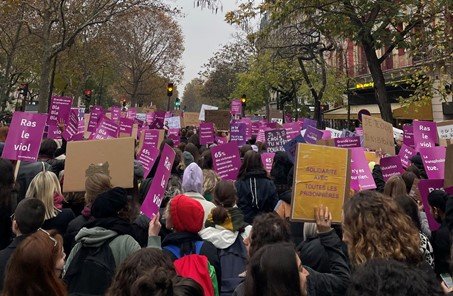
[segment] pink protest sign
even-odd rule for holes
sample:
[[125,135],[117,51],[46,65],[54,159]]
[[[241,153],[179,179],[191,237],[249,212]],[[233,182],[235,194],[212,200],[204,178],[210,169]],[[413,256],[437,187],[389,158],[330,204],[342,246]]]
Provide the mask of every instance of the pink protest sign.
[[242,113],[242,104],[241,100],[237,99],[233,99],[230,106],[230,111],[231,115],[241,115]]
[[241,163],[238,146],[236,142],[232,142],[217,146],[211,148],[211,153],[213,160],[213,167],[215,171],[219,176],[221,178],[225,180],[236,180]]
[[347,148],[352,148],[361,147],[360,138],[361,137],[355,136],[354,137],[336,138],[334,140],[334,144],[336,147]]
[[121,108],[116,106],[113,106],[111,110],[111,119],[115,121],[119,120],[121,116]]
[[98,140],[103,139],[110,139],[117,138],[119,133],[119,125],[114,121],[105,117],[100,120],[98,127],[94,133],[90,136],[90,139]]
[[173,141],[174,147],[180,146],[178,145],[181,143],[179,135],[171,134],[169,134],[168,137],[170,139]]
[[159,138],[159,130],[151,129],[153,130],[144,130],[144,142],[143,140],[144,145],[147,145],[147,147],[153,147],[158,148]]
[[137,112],[136,108],[129,108],[126,113],[126,118],[127,118],[135,120],[137,113]]
[[444,179],[445,163],[446,151],[446,147],[440,146],[430,148],[420,148],[420,152],[425,170],[429,179]]
[[235,122],[230,125],[230,141],[234,141],[237,142],[238,146],[242,146],[246,144],[246,127],[245,123],[239,122]]
[[410,159],[414,156],[415,156],[417,152],[412,148],[408,146],[405,144],[403,144],[399,152],[398,157],[400,157],[402,164],[403,167],[406,168],[410,166],[411,164],[411,163]]
[[38,154],[47,118],[47,114],[39,114],[23,112],[19,112],[15,111],[13,115],[10,127],[3,150],[2,158],[13,160],[30,161],[36,161]]
[[362,127],[358,127],[356,128],[355,129],[355,133],[357,136],[361,136],[365,135],[363,133],[363,129]]
[[316,120],[308,119],[309,118],[304,118],[303,121],[302,129],[306,129],[310,126],[315,128],[317,127],[317,123]]
[[261,156],[261,160],[266,171],[270,173],[271,170],[273,165],[273,161],[275,154],[276,153],[262,153]]
[[398,156],[389,156],[391,157],[386,157],[381,159],[380,164],[384,181],[386,181],[392,176],[397,175],[401,175],[404,171],[403,166],[402,168],[401,158]]
[[180,129],[176,128],[170,128],[168,131],[168,136],[173,135],[179,136]]
[[62,134],[58,126],[54,125],[49,125],[47,128],[47,138],[50,139],[58,140],[62,138]]
[[[252,135],[256,135],[258,134],[260,129],[262,125],[259,121],[254,121],[256,122],[252,122]],[[264,134],[263,132],[263,136],[264,138]]]
[[158,212],[164,196],[166,188],[171,172],[176,153],[171,147],[166,144],[163,148],[156,172],[144,201],[141,207],[141,212],[150,218],[154,217]]
[[70,97],[56,96],[52,96],[50,104],[48,117],[47,122],[48,126],[52,125],[57,126],[58,122],[62,120],[66,123],[67,123],[70,113],[72,102],[72,98]]
[[301,127],[301,126],[300,122],[291,122],[289,123],[285,123],[283,124],[283,128],[286,130],[287,140],[291,140],[300,135]]
[[238,121],[241,122],[245,124],[246,126],[246,138],[247,140],[252,138],[252,122],[250,118],[242,118],[242,119]]
[[321,139],[323,135],[323,131],[319,130],[312,126],[308,126],[306,129],[304,136],[306,143],[314,144],[318,143],[316,142]]
[[146,143],[144,143],[144,144],[139,152],[137,157],[137,161],[138,161],[142,164],[144,172],[144,177],[146,178],[151,170],[159,154],[159,150],[153,146],[150,145]]
[[220,145],[228,143],[228,139],[225,137],[216,136],[215,139],[217,144]]
[[133,119],[125,118],[120,118],[119,125],[120,133],[130,136],[132,135],[134,121]]
[[286,130],[282,129],[278,129],[280,130],[269,130],[264,132],[265,136],[265,139],[267,147],[267,152],[270,152],[285,151],[284,147],[283,147],[286,142],[287,142]]
[[157,111],[153,113],[153,121],[149,124],[151,129],[163,129],[164,127],[164,121],[166,113],[165,111]]
[[284,121],[287,123],[289,123],[293,122],[293,119],[291,114],[285,114],[284,117]]
[[428,180],[424,179],[426,180],[421,180],[418,184],[419,191],[420,193],[421,199],[428,221],[429,226],[431,230],[432,231],[433,231],[437,230],[440,226],[440,225],[431,214],[430,207],[428,201],[428,197],[429,193],[435,190],[444,190],[443,186],[444,180],[442,179],[432,179]]
[[90,117],[87,130],[89,132],[95,132],[98,126],[99,121],[101,120],[104,114],[102,107],[96,106],[92,108],[90,115]]
[[329,130],[323,130],[323,133],[322,140],[327,140],[332,138],[332,132]]
[[372,174],[365,156],[363,148],[359,147],[350,149],[351,153],[351,178],[350,187],[355,191],[375,189],[376,185],[374,180]]
[[430,148],[434,147],[437,142],[437,126],[435,122],[421,121],[413,121],[413,137],[416,151],[420,151],[420,148]]
[[200,125],[199,129],[200,133],[199,137],[200,145],[205,145],[214,143],[215,136],[214,133],[214,124],[210,122],[201,122]]
[[413,148],[414,146],[414,139],[413,126],[410,124],[406,124],[404,125],[403,126],[403,143],[408,146]]
[[[72,108],[70,114],[69,118],[68,123],[65,127],[65,129],[62,135],[65,140],[67,141],[78,140],[78,138],[74,136],[80,134],[79,127],[79,121],[80,123],[79,116],[79,109],[77,108]],[[83,131],[82,133],[82,139],[83,137]]]

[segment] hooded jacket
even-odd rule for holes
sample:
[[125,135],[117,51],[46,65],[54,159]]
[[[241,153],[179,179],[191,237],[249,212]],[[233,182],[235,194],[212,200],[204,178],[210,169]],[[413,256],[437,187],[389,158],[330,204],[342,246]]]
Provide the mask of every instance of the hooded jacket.
[[238,206],[242,211],[244,215],[244,221],[252,225],[253,220],[258,214],[273,211],[278,201],[276,188],[273,182],[267,177],[267,173],[264,171],[258,170],[246,173],[244,177],[236,181],[235,185],[236,187],[238,199]]

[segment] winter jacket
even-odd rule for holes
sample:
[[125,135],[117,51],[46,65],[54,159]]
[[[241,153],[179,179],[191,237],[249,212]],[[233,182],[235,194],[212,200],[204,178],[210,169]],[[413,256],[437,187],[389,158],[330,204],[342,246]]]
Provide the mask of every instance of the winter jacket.
[[276,190],[276,188],[272,180],[267,177],[267,173],[264,171],[258,170],[260,171],[252,171],[245,174],[245,175],[235,182],[238,198],[238,206],[242,211],[244,215],[244,221],[252,225],[254,219],[258,214],[273,211],[278,201]]
[[6,248],[0,251],[0,292],[2,291],[3,287],[6,270],[6,266],[11,256],[18,246],[28,235],[21,235],[17,237],[6,247]]
[[84,226],[89,220],[88,218],[82,215],[80,215],[76,217],[76,218],[69,222],[66,232],[64,236],[64,243],[71,249],[73,248],[76,242],[75,243],[75,238],[78,233]]
[[200,193],[194,192],[185,192],[184,195],[196,200],[200,203],[203,208],[204,212],[204,215],[203,226],[206,221],[208,216],[213,208],[215,208],[215,205],[211,202],[206,200]]
[[431,233],[431,244],[433,248],[434,259],[435,271],[438,276],[442,273],[449,273],[450,271],[449,265],[450,259],[450,249],[451,245],[450,234],[446,221],[443,221],[439,229]]
[[11,226],[12,226],[11,216],[13,212],[11,206],[4,205],[0,205],[0,250],[1,250],[7,247],[10,243],[13,236],[12,230]]
[[[58,231],[58,233],[64,236],[67,230],[68,225],[75,217],[75,215],[71,209],[64,208],[66,209],[63,209],[58,213],[56,217],[46,220],[44,222],[42,226],[43,229],[48,230],[54,229]],[[64,248],[65,252],[69,252],[71,249],[71,245],[67,243],[69,242],[64,241]]]
[[379,164],[376,164],[373,169],[372,171],[372,175],[376,185],[377,186],[376,191],[382,193],[384,189],[385,183],[382,172],[381,167]]

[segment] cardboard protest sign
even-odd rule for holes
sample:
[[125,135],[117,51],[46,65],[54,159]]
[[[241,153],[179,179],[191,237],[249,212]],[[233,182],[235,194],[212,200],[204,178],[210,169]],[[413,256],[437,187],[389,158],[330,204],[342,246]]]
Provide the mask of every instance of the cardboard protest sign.
[[359,147],[350,149],[351,157],[351,175],[350,188],[356,191],[376,189],[376,185],[369,167],[368,162],[365,157],[365,154],[363,148]]
[[96,106],[94,107],[93,107],[90,113],[90,115],[87,130],[88,132],[92,133],[96,131],[99,121],[103,118],[104,112],[102,109],[102,107]]
[[393,126],[389,123],[381,119],[370,116],[364,115],[362,117],[362,123],[364,134],[364,147],[377,151],[380,150],[385,153],[389,155],[395,155],[395,151],[393,133]]
[[230,105],[230,111],[231,115],[241,115],[242,113],[242,103],[240,99],[233,99]]
[[111,185],[126,188],[133,188],[134,160],[134,150],[135,142],[133,138],[118,138],[116,139],[86,141],[78,141],[68,142],[65,164],[65,177],[63,189],[64,192],[76,192],[85,191],[85,182],[87,170],[91,164],[103,164],[108,167],[108,173],[111,178]]
[[306,143],[314,144],[318,143],[316,142],[321,139],[323,135],[323,132],[309,125],[305,131],[304,138]]
[[180,129],[181,127],[181,118],[178,116],[175,116],[167,118],[165,120],[167,124],[168,128],[173,129]]
[[336,147],[345,148],[350,148],[361,147],[360,138],[361,137],[356,136],[354,137],[338,138],[332,139],[334,140],[334,144]]
[[444,180],[445,178],[444,188],[448,188],[453,187],[453,145],[448,145],[446,149],[446,153],[444,173]]
[[162,201],[164,197],[167,185],[171,172],[176,153],[171,147],[165,144],[164,149],[162,151],[160,160],[157,168],[156,173],[153,179],[150,187],[143,202],[140,210],[149,218],[154,217],[159,211]]
[[49,125],[57,126],[58,122],[62,120],[66,123],[68,121],[72,104],[72,98],[70,97],[58,96],[52,96],[50,104],[48,117],[47,122],[48,126]]
[[341,137],[341,134],[342,132],[338,130],[332,128],[326,127],[326,131],[330,131],[331,133],[331,137],[333,138],[337,138]]
[[438,122],[437,125],[437,130],[439,138],[440,139],[452,139],[453,137],[453,120],[448,120],[450,121]]
[[261,160],[264,167],[269,174],[271,170],[273,165],[273,161],[275,154],[276,153],[262,153],[261,156]]
[[231,116],[229,110],[206,110],[205,113],[205,122],[210,122],[214,123],[217,130],[229,130],[230,126],[230,120]]
[[430,148],[434,147],[437,142],[437,127],[435,122],[421,121],[413,121],[413,130],[415,149],[416,151],[420,151],[420,148]]
[[91,135],[90,139],[97,139],[95,140],[108,139],[117,138],[119,134],[119,129],[120,131],[119,125],[114,121],[105,117],[101,119],[95,132]]
[[3,149],[2,158],[13,160],[30,161],[36,161],[38,154],[47,118],[47,114],[42,114],[22,112],[15,111],[13,115],[10,127]]
[[365,157],[369,164],[371,162],[376,162],[377,158],[377,156],[375,152],[369,151],[365,151]]
[[299,135],[300,135],[301,127],[301,126],[300,122],[293,122],[289,123],[285,123],[283,124],[283,128],[286,130],[287,140],[291,140]]
[[428,180],[420,180],[419,184],[418,185],[422,203],[427,217],[429,226],[431,230],[432,231],[433,231],[437,230],[440,226],[440,224],[436,222],[436,221],[429,210],[430,209],[428,201],[428,197],[429,193],[435,190],[444,190],[443,187],[443,183],[444,183],[442,179],[432,179]]
[[431,148],[420,148],[420,153],[426,173],[429,179],[444,179],[445,162],[446,152],[446,147],[438,146]]
[[404,143],[400,149],[398,156],[400,157],[403,168],[406,168],[410,166],[411,164],[411,163],[410,159],[414,156],[415,156],[417,152],[412,148],[408,146],[405,144]]
[[143,167],[144,173],[144,178],[146,178],[151,170],[159,154],[159,150],[150,144],[146,142],[145,142],[138,154],[137,157],[137,161],[141,163]]
[[284,151],[284,149],[283,145],[287,142],[286,131],[287,130],[282,129],[280,130],[272,130],[266,131],[264,132],[265,136],[265,141],[267,145],[267,152],[271,152]]
[[381,159],[380,164],[384,181],[388,181],[389,178],[395,175],[401,175],[404,171],[403,167],[402,166],[401,158],[398,156],[392,156],[388,157],[385,157]]
[[222,180],[236,180],[241,163],[238,146],[236,142],[229,142],[229,143],[221,145],[216,146],[211,148],[211,153],[213,161],[213,166],[214,170]]
[[349,193],[350,167],[350,155],[348,149],[338,148],[307,144],[298,144],[294,169],[294,183],[291,206],[291,220],[296,221],[314,221],[314,209],[322,205],[327,206],[332,214],[332,221],[336,223],[341,222],[342,209],[344,201]]
[[204,123],[200,123],[199,133],[199,137],[200,145],[205,145],[214,143],[215,138],[214,127],[213,123],[209,122],[202,122]]
[[305,141],[302,135],[298,135],[297,137],[289,141],[284,144],[284,148],[285,150],[288,154],[289,159],[294,163],[297,146],[298,143],[305,143]]
[[189,126],[199,126],[200,122],[199,117],[199,113],[193,112],[184,112],[183,116],[183,120],[184,124],[183,125],[184,127]]
[[205,104],[202,104],[199,115],[199,118],[197,118],[201,121],[206,121],[205,116],[205,111],[208,110],[218,110],[218,107]]
[[245,123],[239,122],[234,122],[236,123],[232,123],[230,127],[230,141],[234,141],[237,142],[238,146],[242,146],[246,144],[246,127]]
[[134,120],[133,119],[125,118],[120,118],[119,125],[120,138],[121,137],[130,137],[132,134],[133,130]]

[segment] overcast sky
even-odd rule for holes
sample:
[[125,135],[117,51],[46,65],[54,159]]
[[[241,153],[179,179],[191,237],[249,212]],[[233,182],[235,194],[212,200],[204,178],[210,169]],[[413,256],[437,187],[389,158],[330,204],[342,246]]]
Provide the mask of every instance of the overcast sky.
[[185,39],[185,50],[182,61],[184,68],[184,75],[181,88],[178,85],[178,90],[182,97],[184,86],[194,78],[196,78],[202,67],[215,52],[224,44],[231,40],[234,32],[235,28],[224,21],[224,16],[226,12],[235,8],[235,1],[231,0],[223,0],[223,11],[220,11],[216,14],[207,9],[202,9],[198,7],[194,7],[194,0],[177,0],[175,6],[180,7],[185,15],[185,18],[180,19],[180,23],[182,28]]

